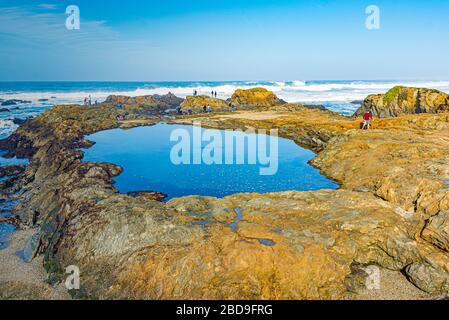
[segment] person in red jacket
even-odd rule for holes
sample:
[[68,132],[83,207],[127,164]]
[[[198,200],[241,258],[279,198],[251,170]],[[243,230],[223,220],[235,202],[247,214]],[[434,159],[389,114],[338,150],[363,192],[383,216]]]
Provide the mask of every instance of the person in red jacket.
[[362,129],[366,129],[369,130],[371,125],[371,121],[373,120],[373,116],[371,112],[372,111],[367,111],[363,116],[363,124]]

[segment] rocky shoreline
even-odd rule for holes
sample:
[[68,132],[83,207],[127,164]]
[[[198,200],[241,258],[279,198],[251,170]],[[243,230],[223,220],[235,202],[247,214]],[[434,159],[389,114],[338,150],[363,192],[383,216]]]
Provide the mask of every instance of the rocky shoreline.
[[[355,265],[376,265],[390,270],[403,272],[415,286],[433,295],[445,296],[449,295],[449,185],[449,161],[447,157],[449,125],[449,114],[439,107],[435,114],[410,114],[374,121],[375,130],[359,131],[359,120],[318,108],[287,104],[266,93],[241,91],[231,99],[244,110],[234,114],[175,116],[165,119],[173,123],[192,123],[198,119],[204,126],[223,129],[252,127],[262,129],[279,128],[280,135],[316,152],[318,156],[311,162],[327,176],[340,184],[340,189],[309,192],[292,191],[268,194],[237,194],[221,199],[206,197],[184,197],[163,203],[143,193],[125,195],[117,193],[113,186],[113,178],[121,173],[121,168],[113,164],[83,162],[81,148],[91,144],[83,139],[85,135],[106,129],[154,124],[162,119],[158,114],[149,115],[139,102],[120,99],[129,114],[127,121],[117,121],[117,116],[124,110],[117,108],[117,99],[112,98],[99,106],[58,106],[25,123],[10,137],[0,142],[0,148],[8,150],[11,156],[30,158],[30,164],[23,174],[0,184],[0,192],[6,196],[18,193],[20,205],[17,209],[21,222],[37,229],[30,252],[32,256],[42,255],[49,277],[56,282],[63,279],[65,266],[78,265],[81,271],[81,289],[77,296],[104,299],[125,298],[148,299],[345,299],[353,290],[358,291],[368,274],[353,271]],[[154,106],[158,111],[172,107],[168,96],[163,107]],[[369,96],[364,104],[373,107]],[[267,97],[266,104],[259,101]]]

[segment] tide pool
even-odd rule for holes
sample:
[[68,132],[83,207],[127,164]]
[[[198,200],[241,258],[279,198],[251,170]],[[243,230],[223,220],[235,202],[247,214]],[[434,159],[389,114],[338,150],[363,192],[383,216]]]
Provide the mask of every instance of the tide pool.
[[[84,150],[85,154],[84,161],[97,162],[110,162],[121,166],[124,170],[122,174],[115,178],[115,186],[120,192],[125,193],[132,191],[157,191],[167,194],[168,198],[195,195],[222,197],[237,193],[253,192],[264,193],[293,190],[304,191],[323,189],[336,189],[338,185],[324,176],[316,169],[309,165],[308,161],[315,157],[315,153],[300,147],[290,140],[276,137],[278,146],[277,171],[274,175],[260,175],[260,165],[246,164],[218,164],[208,165],[204,164],[174,165],[170,154],[176,142],[170,141],[170,137],[174,130],[183,129],[193,135],[193,127],[186,125],[176,125],[158,124],[150,127],[140,127],[126,130],[118,129],[104,131],[85,137],[96,143],[92,148]],[[236,157],[235,150],[222,147],[223,158],[230,152]],[[249,148],[246,143],[244,151],[247,157],[249,152],[260,151]],[[209,130],[222,134],[223,130]],[[205,147],[208,143],[202,143],[201,148]]]

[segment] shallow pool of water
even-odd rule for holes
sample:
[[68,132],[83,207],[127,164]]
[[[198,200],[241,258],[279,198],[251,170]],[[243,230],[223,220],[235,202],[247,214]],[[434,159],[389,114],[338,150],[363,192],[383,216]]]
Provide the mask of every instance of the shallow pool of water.
[[[290,140],[276,137],[278,146],[277,169],[275,175],[261,175],[261,168],[269,165],[249,164],[247,160],[244,164],[185,164],[175,165],[171,156],[172,149],[179,141],[171,142],[170,137],[174,130],[184,130],[193,137],[193,127],[186,125],[176,125],[158,124],[150,127],[140,127],[126,130],[116,129],[104,131],[88,136],[87,139],[97,143],[91,148],[85,150],[85,161],[102,162],[110,162],[121,166],[124,170],[122,174],[115,178],[115,186],[120,192],[125,193],[132,191],[158,191],[167,194],[169,198],[191,195],[198,195],[222,197],[236,193],[253,192],[263,193],[293,190],[305,191],[321,189],[334,189],[338,187],[336,183],[321,175],[319,171],[307,163],[315,156],[313,152],[300,147]],[[223,144],[221,150],[224,163],[227,155],[233,154],[233,160],[237,161],[236,149],[231,150]],[[245,159],[249,158],[249,154],[259,153],[260,145],[255,149],[249,147],[247,142],[244,147]],[[271,152],[272,148],[267,140],[265,154],[274,156],[275,152]],[[203,142],[197,147],[204,151],[209,143]],[[241,132],[244,137],[255,136],[259,139],[262,135],[249,135]],[[213,133],[223,134],[223,130],[209,130]],[[196,150],[192,143],[192,153]]]
[[2,250],[8,247],[8,238],[14,233],[16,229],[13,225],[5,223],[0,223],[0,250]]
[[28,165],[29,163],[30,162],[26,159],[18,159],[14,157],[15,158],[4,158],[3,156],[7,154],[8,153],[6,150],[0,149],[0,166],[4,166],[21,165]]

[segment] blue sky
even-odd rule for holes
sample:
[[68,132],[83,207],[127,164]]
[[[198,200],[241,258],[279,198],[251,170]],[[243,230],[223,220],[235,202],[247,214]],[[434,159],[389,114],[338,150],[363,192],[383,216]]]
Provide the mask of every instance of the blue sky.
[[[449,80],[449,0],[417,1],[413,0],[379,1],[312,0],[308,1],[292,0],[239,0],[192,1],[180,0],[151,1],[85,0],[60,1],[0,0],[0,80],[88,80],[135,81],[228,80],[301,80],[410,79]],[[81,29],[69,31],[65,27],[65,7],[73,3],[81,10]],[[365,8],[373,3],[381,9],[381,30],[369,30],[365,28]]]

